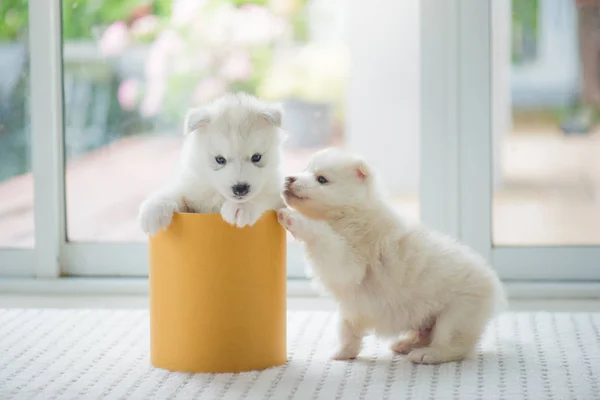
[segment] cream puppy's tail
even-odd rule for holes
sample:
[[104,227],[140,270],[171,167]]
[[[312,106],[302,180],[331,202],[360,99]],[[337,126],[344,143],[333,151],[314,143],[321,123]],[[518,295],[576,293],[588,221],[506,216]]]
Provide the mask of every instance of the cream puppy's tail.
[[495,291],[496,291],[494,313],[494,315],[497,315],[507,311],[509,307],[509,303],[505,289],[499,279],[497,279]]

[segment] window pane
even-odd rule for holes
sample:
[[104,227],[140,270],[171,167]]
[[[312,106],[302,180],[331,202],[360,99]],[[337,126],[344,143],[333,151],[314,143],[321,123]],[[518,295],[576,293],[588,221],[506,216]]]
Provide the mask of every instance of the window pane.
[[0,7],[0,87],[0,247],[32,247],[34,242],[33,197],[33,178],[31,172],[31,153],[29,111],[29,58],[27,37],[28,25],[28,2],[24,0],[2,1]]
[[[289,136],[284,155],[286,173],[303,169],[312,152],[327,146],[344,145],[367,156],[381,171],[384,178],[391,186],[393,197],[406,213],[418,217],[418,96],[418,48],[417,3],[409,5],[388,1],[385,9],[373,11],[373,24],[366,24],[358,9],[353,18],[349,18],[347,2],[340,0],[223,0],[210,2],[190,0],[143,2],[138,1],[102,2],[63,0],[64,79],[67,170],[67,220],[69,241],[146,241],[136,221],[138,208],[145,197],[160,186],[176,165],[181,147],[183,115],[188,107],[211,99],[227,91],[246,91],[266,99],[283,101],[285,110],[284,126]],[[347,37],[349,24],[361,24],[361,34],[349,41],[357,48],[349,49]],[[352,64],[357,70],[353,86],[348,85],[352,54],[356,59]],[[401,25],[393,15],[402,15]],[[350,115],[349,108],[362,110]],[[373,41],[381,43],[375,48],[369,44]]]
[[495,37],[495,113],[495,183],[493,217],[493,237],[495,245],[581,245],[600,244],[600,124],[600,5],[594,1],[577,9],[575,0],[548,1],[534,0],[530,1],[512,0],[512,10],[502,8],[511,6],[509,2],[495,2],[494,26],[497,30]]

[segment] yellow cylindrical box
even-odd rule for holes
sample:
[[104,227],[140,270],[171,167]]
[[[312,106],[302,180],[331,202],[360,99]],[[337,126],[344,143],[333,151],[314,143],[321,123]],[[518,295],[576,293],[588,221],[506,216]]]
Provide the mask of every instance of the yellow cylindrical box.
[[190,214],[176,213],[169,228],[150,238],[149,245],[150,271],[150,317],[151,363],[156,367],[173,371],[203,373],[239,372],[262,369],[283,364],[286,360],[286,233],[278,223],[275,211],[268,211],[251,227],[238,228],[227,224],[219,214]]

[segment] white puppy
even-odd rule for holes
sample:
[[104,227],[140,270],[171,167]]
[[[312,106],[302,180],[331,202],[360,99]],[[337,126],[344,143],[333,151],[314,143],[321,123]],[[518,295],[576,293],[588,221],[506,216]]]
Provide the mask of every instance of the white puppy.
[[152,236],[162,229],[166,229],[170,223],[174,212],[220,213],[225,221],[239,227],[254,224],[265,211],[283,206],[280,193],[283,181],[280,171],[280,146],[283,140],[283,134],[280,128],[282,113],[280,106],[266,103],[246,94],[227,94],[207,106],[189,111],[185,123],[185,137],[179,170],[163,189],[153,194],[141,205],[139,217],[142,230]]
[[363,160],[335,149],[326,149],[314,155],[305,172],[286,178],[284,197],[287,204],[296,211],[285,209],[278,212],[279,220],[296,238],[304,243],[307,256],[320,283],[338,300],[341,320],[339,333],[340,347],[334,359],[352,359],[359,354],[363,335],[370,330],[380,336],[394,338],[403,335],[391,346],[394,351],[407,355],[415,363],[439,363],[462,359],[472,353],[487,323],[506,301],[502,286],[496,274],[481,257],[449,237],[405,221],[383,199],[374,182],[374,176]]

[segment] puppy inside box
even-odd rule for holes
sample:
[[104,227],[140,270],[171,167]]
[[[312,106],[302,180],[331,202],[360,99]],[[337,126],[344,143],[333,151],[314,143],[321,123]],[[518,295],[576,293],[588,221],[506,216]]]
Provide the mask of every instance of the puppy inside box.
[[[280,171],[280,148],[283,134],[280,128],[282,113],[280,108],[245,94],[229,94],[205,106],[188,112],[185,123],[185,138],[179,168],[165,186],[151,196],[142,204],[139,217],[142,228],[149,236],[149,273],[151,361],[154,366],[172,371],[203,373],[236,373],[282,365],[287,360],[286,333],[286,248],[285,232],[274,217],[259,219],[264,212],[284,206],[281,195],[283,181]],[[178,215],[174,212],[196,214]]]
[[174,212],[220,213],[225,221],[237,227],[252,226],[265,211],[281,208],[283,204],[280,193],[283,181],[280,171],[281,150],[284,134],[281,129],[282,109],[280,105],[268,103],[244,93],[227,94],[204,106],[190,110],[185,118],[184,131],[185,137],[179,168],[161,189],[149,196],[140,206],[139,219],[142,230],[152,236],[170,225]]

